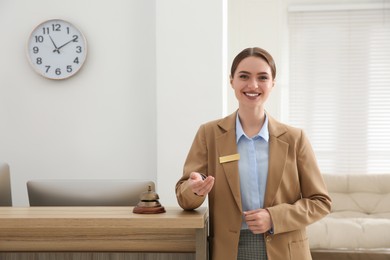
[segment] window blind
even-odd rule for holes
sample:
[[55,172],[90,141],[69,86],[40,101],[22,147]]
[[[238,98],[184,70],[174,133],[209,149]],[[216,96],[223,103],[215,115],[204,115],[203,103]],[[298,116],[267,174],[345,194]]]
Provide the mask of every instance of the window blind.
[[343,174],[366,173],[390,173],[390,10],[388,6],[380,5],[375,8],[328,8],[324,11],[307,9],[308,10],[290,9],[288,18],[289,28],[289,91],[288,120],[290,124],[303,128],[308,135],[315,151],[321,171],[325,173]]

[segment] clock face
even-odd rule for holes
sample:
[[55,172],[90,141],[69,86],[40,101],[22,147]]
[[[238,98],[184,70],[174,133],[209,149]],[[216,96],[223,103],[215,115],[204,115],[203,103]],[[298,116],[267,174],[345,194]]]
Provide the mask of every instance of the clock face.
[[56,19],[43,22],[34,29],[29,38],[27,46],[27,53],[31,64],[38,73],[47,78],[54,79],[64,79],[73,75],[79,71],[85,61],[87,52],[87,47],[86,40],[80,30],[67,21]]

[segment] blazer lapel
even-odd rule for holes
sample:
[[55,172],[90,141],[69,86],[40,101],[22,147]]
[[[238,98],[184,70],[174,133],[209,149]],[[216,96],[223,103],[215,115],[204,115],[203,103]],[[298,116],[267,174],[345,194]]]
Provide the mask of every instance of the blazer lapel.
[[269,167],[267,181],[267,186],[265,196],[264,207],[272,206],[278,189],[282,179],[283,174],[288,152],[289,144],[284,141],[278,138],[288,130],[285,127],[267,114],[269,121],[269,132],[270,136],[269,143]]
[[[216,140],[217,149],[219,157],[233,155],[237,154],[236,135],[235,128],[236,112],[225,118],[221,120],[218,124],[220,128],[224,131]],[[242,211],[240,190],[240,186],[238,168],[238,160],[233,160],[228,162],[222,163],[222,166],[231,191],[238,207],[240,211]]]

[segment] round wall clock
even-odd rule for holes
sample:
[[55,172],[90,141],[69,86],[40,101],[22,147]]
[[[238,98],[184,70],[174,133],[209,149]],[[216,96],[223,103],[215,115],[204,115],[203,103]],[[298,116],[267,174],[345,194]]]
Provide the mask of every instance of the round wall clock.
[[86,58],[87,52],[87,48],[86,39],[79,29],[70,23],[60,19],[54,19],[45,21],[37,26],[32,32],[28,40],[27,49],[27,54],[31,65],[38,73],[47,78],[52,79],[65,79],[71,77],[80,70]]

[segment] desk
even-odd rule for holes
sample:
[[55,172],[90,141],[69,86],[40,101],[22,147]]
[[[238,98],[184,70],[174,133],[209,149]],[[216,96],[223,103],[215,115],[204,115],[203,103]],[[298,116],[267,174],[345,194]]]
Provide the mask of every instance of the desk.
[[[29,207],[25,208],[9,207],[0,208],[0,253],[0,258],[5,258],[6,252],[20,253],[25,252],[84,252],[134,252],[134,255],[139,255],[139,252],[166,253],[195,253],[195,260],[207,260],[207,246],[208,212],[207,208],[201,208],[194,211],[185,211],[179,208],[166,208],[166,213],[158,214],[132,214],[133,207]],[[130,259],[139,259],[135,257]]]

